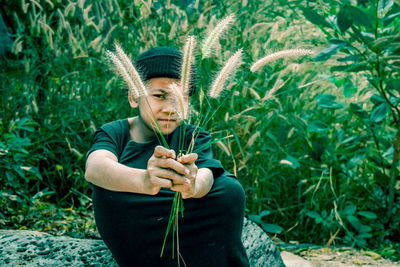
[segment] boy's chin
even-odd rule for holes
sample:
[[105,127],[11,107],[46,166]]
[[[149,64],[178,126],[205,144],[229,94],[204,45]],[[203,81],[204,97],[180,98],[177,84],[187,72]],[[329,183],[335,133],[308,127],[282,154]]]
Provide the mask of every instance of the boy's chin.
[[165,126],[163,127],[162,125],[158,125],[161,127],[158,129],[162,131],[160,132],[164,135],[168,135],[172,133],[177,127],[176,125],[175,127],[175,125],[171,127],[171,125],[168,126],[170,127]]
[[176,128],[175,126],[175,128],[163,129],[161,129],[162,134],[164,135],[168,135],[172,133]]

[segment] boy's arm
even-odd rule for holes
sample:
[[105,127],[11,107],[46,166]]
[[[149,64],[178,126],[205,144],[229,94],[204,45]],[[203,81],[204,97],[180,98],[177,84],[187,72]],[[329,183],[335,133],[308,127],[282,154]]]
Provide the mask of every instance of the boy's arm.
[[144,180],[146,172],[146,170],[131,168],[122,164],[118,163],[117,157],[110,151],[101,149],[91,152],[87,159],[85,175],[86,180],[98,186],[112,191],[131,192],[141,193],[146,194],[148,190],[145,186]]
[[114,191],[130,192],[153,195],[158,193],[161,187],[171,187],[174,185],[182,185],[189,184],[189,180],[184,176],[189,174],[191,170],[187,167],[175,160],[175,152],[159,146],[156,146],[153,156],[149,159],[146,170],[142,169],[132,168],[119,163],[117,157],[111,152],[107,150],[96,150],[89,154],[86,164],[86,168],[85,177],[89,182],[106,189]]

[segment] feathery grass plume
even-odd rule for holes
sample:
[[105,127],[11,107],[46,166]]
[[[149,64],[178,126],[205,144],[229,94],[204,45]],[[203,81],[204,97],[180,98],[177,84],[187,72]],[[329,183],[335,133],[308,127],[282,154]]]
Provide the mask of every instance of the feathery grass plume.
[[196,44],[196,41],[195,36],[189,36],[185,44],[184,49],[182,65],[181,70],[181,84],[184,95],[189,95],[189,88],[190,84],[191,72],[192,63],[194,59],[193,52],[195,48]]
[[223,32],[228,29],[229,25],[233,23],[235,19],[233,14],[230,14],[218,23],[216,27],[212,30],[203,43],[201,48],[202,56],[203,59],[208,57],[211,56],[211,50],[215,44],[219,39]]
[[126,83],[129,91],[135,99],[139,97],[141,95],[140,94],[135,83],[134,82],[123,64],[118,58],[115,54],[110,51],[106,50],[106,54],[110,60],[114,63],[116,72],[121,76]]
[[294,57],[296,57],[313,54],[313,51],[308,49],[290,49],[288,50],[283,50],[266,56],[258,60],[251,66],[250,71],[254,72],[258,70],[267,64],[273,61],[277,60],[281,58]]
[[173,93],[172,96],[174,97],[173,99],[174,101],[177,105],[177,112],[181,119],[186,120],[187,118],[187,106],[185,103],[185,97],[182,90],[179,88],[177,84],[173,83],[169,86]]
[[147,90],[139,74],[135,68],[132,62],[120,46],[116,43],[115,44],[116,51],[121,61],[127,70],[132,79],[135,84],[140,96],[147,96]]
[[243,65],[242,58],[242,54],[243,50],[239,49],[233,56],[231,56],[223,68],[222,68],[217,77],[213,82],[211,88],[209,92],[209,96],[213,98],[218,98],[221,93],[228,78],[230,74],[234,72],[242,63]]

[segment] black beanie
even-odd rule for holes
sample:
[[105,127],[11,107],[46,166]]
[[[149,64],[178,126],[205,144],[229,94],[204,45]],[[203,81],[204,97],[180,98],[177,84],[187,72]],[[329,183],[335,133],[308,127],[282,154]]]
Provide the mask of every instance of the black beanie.
[[[142,78],[146,81],[152,78],[161,77],[173,78],[179,80],[181,75],[181,69],[183,57],[183,53],[176,48],[168,47],[156,47],[148,50],[141,54],[137,57],[135,62],[135,66],[141,74]],[[196,66],[192,65],[192,72],[190,84],[189,95],[193,94],[195,90],[195,67]]]

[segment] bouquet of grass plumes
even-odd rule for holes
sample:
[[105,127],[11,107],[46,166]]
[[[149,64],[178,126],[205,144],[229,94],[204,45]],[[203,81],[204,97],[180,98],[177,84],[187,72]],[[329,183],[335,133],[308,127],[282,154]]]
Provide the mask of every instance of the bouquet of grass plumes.
[[[171,95],[175,104],[177,113],[180,117],[181,123],[180,132],[178,157],[186,154],[195,153],[212,144],[230,136],[218,139],[195,149],[196,137],[197,128],[201,126],[215,113],[218,108],[208,108],[206,114],[200,114],[195,125],[196,126],[188,148],[183,147],[186,134],[186,125],[190,123],[190,109],[185,105],[185,101],[189,96],[190,79],[192,76],[192,67],[195,63],[194,56],[196,49],[196,40],[195,36],[189,36],[184,46],[181,73],[180,86],[175,84],[171,84],[170,88],[173,93]],[[136,70],[131,61],[119,45],[115,44],[115,53],[107,50],[107,54],[115,67],[116,72],[123,78],[128,87],[129,91],[132,96],[137,98],[142,96],[146,99],[146,103],[151,113],[146,115],[153,125],[153,127],[160,144],[169,149],[169,146],[162,133],[155,117],[147,100],[147,90],[139,74]],[[218,99],[224,89],[228,79],[233,76],[235,72],[243,63],[243,49],[238,49],[227,61],[215,77],[207,93],[200,89],[203,96]],[[181,192],[175,192],[170,215],[164,239],[161,250],[160,257],[163,256],[165,244],[172,228],[173,235],[172,256],[174,258],[175,248],[178,256],[178,266],[183,258],[179,250],[179,240],[178,225],[179,213],[183,214],[183,201]],[[204,40],[200,47],[201,59],[207,58],[211,56],[215,45],[223,34],[235,20],[233,15],[229,15],[218,23],[215,27]],[[277,59],[311,54],[311,50],[299,49],[292,49],[278,52],[267,56],[259,60],[253,64],[250,70],[253,72],[261,68],[265,65]],[[215,112],[211,114],[210,109]],[[208,100],[203,102],[211,103]]]

